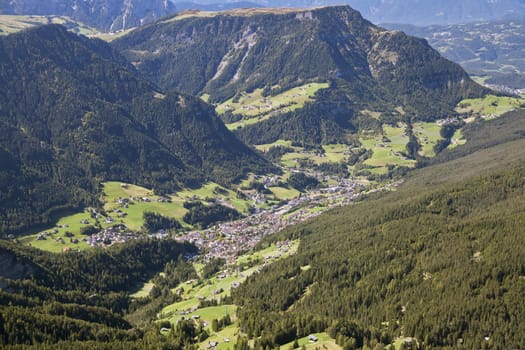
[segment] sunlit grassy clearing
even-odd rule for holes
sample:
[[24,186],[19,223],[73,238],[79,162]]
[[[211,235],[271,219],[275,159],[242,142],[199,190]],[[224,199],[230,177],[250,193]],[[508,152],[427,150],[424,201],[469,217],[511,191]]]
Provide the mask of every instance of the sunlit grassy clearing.
[[372,150],[373,154],[371,158],[367,159],[364,163],[374,167],[385,167],[389,165],[408,166],[414,166],[415,162],[414,160],[407,159],[401,154],[406,151],[406,146],[409,140],[409,138],[406,132],[406,125],[400,123],[398,126],[394,127],[387,125],[383,125],[383,135],[375,135],[365,134],[361,136],[360,141],[364,148]]
[[[61,252],[66,248],[83,250],[89,248],[89,245],[81,239],[88,237],[80,234],[80,228],[88,225],[86,224],[81,224],[81,220],[88,220],[90,224],[94,224],[95,220],[91,218],[89,213],[83,212],[61,218],[57,223],[56,227],[47,229],[36,234],[25,236],[20,239],[23,243],[27,244],[39,249],[56,253]],[[57,233],[47,237],[45,240],[38,240],[37,237],[45,232],[51,232],[56,229]],[[64,233],[69,232],[73,233],[73,237],[66,237]],[[70,241],[76,239],[80,242],[75,244]],[[63,239],[64,243],[57,241],[60,236]]]
[[323,155],[321,152],[313,151],[305,151],[303,148],[297,147],[294,148],[294,152],[290,152],[285,154],[281,157],[281,165],[293,168],[298,167],[300,161],[305,160],[311,161],[318,165],[324,163],[337,163],[345,160],[347,154],[345,154],[348,150],[348,146],[344,144],[331,144],[329,145],[323,145],[324,153]]
[[278,146],[283,146],[293,148],[297,150],[297,149],[301,149],[300,147],[296,147],[292,146],[292,142],[290,141],[282,140],[278,140],[272,143],[268,144],[266,144],[256,145],[255,148],[263,152],[267,152],[270,148]]
[[[220,278],[214,276],[197,284],[196,281],[182,283],[173,290],[183,289],[182,297],[184,300],[170,305],[163,308],[159,315],[160,319],[169,318],[171,322],[178,320],[178,315],[181,311],[190,310],[199,306],[199,298],[219,300],[222,297],[230,295],[231,289],[234,284],[242,282],[262,267],[265,261],[274,261],[285,258],[296,252],[299,245],[299,241],[294,241],[286,252],[281,250],[274,244],[263,250],[245,254],[237,259],[237,264],[245,264],[251,261],[259,263],[254,266],[245,270],[240,273],[234,273],[224,278]],[[218,293],[222,288],[222,292]]]
[[235,313],[237,309],[237,305],[222,305],[220,306],[215,306],[203,308],[198,309],[188,314],[184,315],[177,314],[172,316],[167,320],[172,323],[176,324],[179,320],[191,318],[198,317],[198,319],[208,323],[210,325],[213,319],[218,319],[222,318],[227,315],[229,315],[233,318],[235,317]]
[[311,83],[299,87],[293,88],[277,95],[264,97],[262,94],[263,89],[257,89],[250,93],[243,93],[238,102],[234,102],[233,98],[217,106],[216,109],[217,113],[221,114],[229,111],[233,114],[243,115],[243,120],[228,124],[227,127],[231,130],[263,121],[271,117],[273,112],[277,111],[284,112],[289,112],[303,107],[305,103],[312,100],[316,92],[324,88],[328,88],[328,83]]
[[217,350],[224,350],[233,349],[239,333],[239,328],[237,322],[217,332],[211,332],[210,337],[203,342],[199,344],[199,349],[205,349],[210,342],[216,342],[219,344],[214,348]]
[[147,282],[146,284],[145,282],[142,288],[136,292],[130,295],[130,297],[135,298],[140,298],[147,297],[149,294],[154,285],[152,282]]
[[502,115],[507,112],[520,108],[525,102],[525,100],[517,98],[502,96],[487,95],[483,98],[462,100],[456,108],[456,112],[464,114],[474,114],[487,117],[497,117]]
[[434,146],[436,145],[437,141],[442,138],[440,132],[442,127],[432,122],[418,122],[413,124],[413,130],[414,134],[418,140],[418,142],[421,146],[420,155],[428,157],[432,157],[435,156]]
[[340,162],[344,160],[345,158],[345,154],[348,150],[348,145],[344,144],[332,144],[328,145],[324,145],[322,146],[325,152],[325,156],[327,161],[332,162]]
[[[308,350],[312,350],[316,348],[327,350],[341,350],[342,348],[336,344],[334,339],[330,338],[330,337],[327,333],[323,332],[324,333],[313,333],[312,335],[316,336],[319,339],[315,342],[311,342],[308,336],[297,339],[298,344],[300,349],[304,345]],[[293,346],[293,341],[288,343],[281,346],[280,348],[290,350],[294,349]]]
[[293,188],[275,187],[270,187],[270,189],[275,196],[280,199],[287,200],[295,198],[299,196],[300,192],[297,190]]

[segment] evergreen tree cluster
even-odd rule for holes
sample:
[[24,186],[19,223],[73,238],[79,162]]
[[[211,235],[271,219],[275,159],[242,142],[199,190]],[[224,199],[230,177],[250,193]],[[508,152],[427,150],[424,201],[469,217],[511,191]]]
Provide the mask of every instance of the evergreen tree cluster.
[[151,277],[157,271],[165,271],[165,280],[169,285],[196,275],[194,268],[181,257],[185,254],[195,254],[196,247],[170,240],[149,240],[143,239],[105,249],[96,248],[88,251],[51,254],[3,241],[0,242],[0,256],[4,262],[10,260],[10,265],[2,267],[1,276],[9,275],[4,270],[14,270],[26,271],[25,275],[0,279],[0,347],[17,349],[62,348],[120,348],[121,344],[128,344],[129,348],[144,349],[161,347],[173,349],[191,348],[197,340],[194,323],[176,326],[168,337],[161,335],[158,325],[134,327],[124,318],[134,307],[128,292]]
[[[397,336],[415,337],[425,349],[448,349],[457,347],[506,349],[523,347],[525,305],[521,301],[525,263],[522,252],[525,243],[522,228],[525,205],[525,178],[524,157],[520,149],[525,144],[518,130],[511,142],[506,130],[518,124],[524,112],[513,112],[501,119],[472,126],[467,133],[468,137],[477,138],[492,131],[492,147],[480,150],[481,140],[462,152],[454,150],[441,156],[448,161],[411,173],[405,184],[395,192],[378,196],[371,195],[367,200],[352,206],[333,210],[307,223],[290,228],[264,242],[301,238],[301,244],[296,255],[264,269],[232,292],[234,302],[242,306],[238,312],[241,328],[251,337],[261,337],[272,348],[315,331],[328,331],[338,344],[348,349],[371,348],[387,345]],[[298,325],[305,321],[306,331]]]

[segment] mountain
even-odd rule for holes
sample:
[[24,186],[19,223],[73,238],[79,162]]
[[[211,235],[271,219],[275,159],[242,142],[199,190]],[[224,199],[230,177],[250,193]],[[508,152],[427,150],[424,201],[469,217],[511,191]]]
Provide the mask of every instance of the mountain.
[[[423,0],[258,0],[257,3],[266,7],[312,7],[347,4],[351,6],[362,13],[364,17],[376,23],[400,23],[418,25],[463,23],[499,19],[510,17],[522,16],[525,12],[525,2],[521,0],[445,0],[441,1]],[[198,2],[204,4],[218,1],[214,0],[199,0]]]
[[388,28],[401,30],[412,35],[426,38],[432,46],[448,59],[458,63],[472,75],[484,76],[487,84],[502,85],[512,88],[525,88],[525,59],[522,54],[525,49],[525,18],[518,19],[483,22],[442,26],[438,25],[421,27],[406,25],[387,24]]
[[30,0],[8,0],[0,2],[0,14],[27,15],[53,15],[68,16],[74,20],[78,21],[97,28],[104,31],[110,31],[114,32],[150,22],[167,15],[175,12],[175,7],[171,1],[165,0],[81,0],[52,0],[48,1]]
[[96,203],[99,183],[104,180],[126,181],[147,186],[159,192],[172,191],[183,186],[197,186],[205,181],[212,180],[225,184],[238,180],[247,170],[262,171],[269,168],[267,162],[235,138],[216,116],[212,107],[193,97],[176,93],[164,93],[154,85],[146,81],[103,41],[88,39],[69,32],[61,26],[49,25],[0,38],[0,83],[4,88],[0,93],[0,175],[1,231],[5,233],[14,232],[39,224],[50,224],[57,211],[75,208]]
[[401,32],[382,29],[363,19],[357,11],[345,6],[307,10],[285,9],[266,9],[236,10],[216,14],[204,12],[188,12],[140,28],[112,42],[112,46],[120,52],[146,76],[164,89],[176,89],[193,95],[208,95],[210,102],[219,103],[257,89],[263,89],[262,94],[269,96],[309,82],[326,82],[331,86],[318,92],[313,103],[306,104],[304,108],[259,122],[235,131],[244,141],[254,144],[269,143],[281,138],[301,142],[306,139],[312,143],[343,141],[346,134],[378,122],[369,117],[366,111],[380,112],[384,122],[405,119],[421,119],[432,120],[452,114],[454,106],[463,98],[483,95],[485,90],[470,80],[468,76],[459,66],[444,59],[423,40],[408,36]]
[[369,195],[366,200],[351,206],[333,210],[309,222],[292,227],[269,239],[261,247],[287,239],[301,239],[301,245],[296,255],[264,269],[232,292],[235,304],[242,306],[238,312],[240,326],[249,337],[255,337],[262,347],[277,347],[309,334],[325,331],[342,347],[348,349],[380,349],[395,342],[395,349],[482,349],[521,349],[523,345],[525,304],[520,297],[525,289],[525,260],[522,253],[525,238],[523,234],[525,169],[523,111],[516,111],[496,120],[468,125],[463,131],[468,140],[466,145],[443,153],[432,166],[412,172],[396,190],[387,194]]

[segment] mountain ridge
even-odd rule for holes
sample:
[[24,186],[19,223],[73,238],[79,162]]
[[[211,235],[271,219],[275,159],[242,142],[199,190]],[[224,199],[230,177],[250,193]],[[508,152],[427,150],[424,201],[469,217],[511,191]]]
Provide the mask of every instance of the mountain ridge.
[[[212,14],[196,12],[172,17],[140,28],[112,42],[112,46],[120,52],[146,76],[164,89],[174,89],[197,95],[207,94],[212,102],[222,102],[230,98],[238,98],[241,93],[261,89],[266,96],[311,82],[330,82],[330,88],[319,92],[311,107],[315,109],[323,105],[331,106],[322,109],[328,115],[319,117],[324,121],[316,124],[317,129],[353,129],[358,129],[360,114],[363,110],[379,110],[392,120],[415,118],[433,120],[453,114],[455,105],[466,96],[479,96],[489,91],[476,85],[459,66],[444,59],[423,40],[407,36],[401,32],[385,30],[370,23],[356,11],[347,6],[334,6],[314,9],[270,9],[240,10]],[[301,124],[300,119],[313,118],[302,114],[304,110],[278,117],[235,131],[243,140],[252,144],[265,143],[269,140],[254,140],[245,133],[264,135],[264,131],[285,120],[296,119],[292,124]],[[280,124],[274,127],[283,130],[291,127]],[[308,132],[315,134],[313,127]]]
[[[151,83],[146,81],[103,41],[88,39],[68,32],[62,26],[52,25],[38,28],[0,38],[0,80],[6,88],[0,95],[0,123],[3,127],[0,136],[1,175],[5,189],[2,193],[2,232],[15,232],[35,224],[49,223],[53,211],[95,204],[99,183],[103,180],[125,181],[146,185],[160,193],[172,191],[183,186],[197,186],[210,179],[220,183],[229,183],[237,180],[250,170],[271,169],[267,162],[235,138],[217,117],[212,107],[193,97],[173,92],[164,93]],[[28,216],[24,221],[22,213]],[[39,191],[34,190],[38,183]]]

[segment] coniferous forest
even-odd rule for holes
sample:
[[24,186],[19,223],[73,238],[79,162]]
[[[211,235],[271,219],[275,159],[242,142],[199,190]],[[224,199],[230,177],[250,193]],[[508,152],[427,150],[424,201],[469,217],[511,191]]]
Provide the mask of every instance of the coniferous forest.
[[[482,97],[491,92],[470,79],[460,66],[445,60],[423,40],[376,27],[347,6],[304,11],[286,10],[166,18],[122,35],[111,43],[71,33],[60,25],[48,25],[0,37],[0,236],[0,263],[0,349],[200,349],[212,335],[235,324],[236,329],[221,350],[307,349],[298,340],[320,333],[328,335],[331,350],[432,349],[525,349],[525,153],[524,105],[497,118],[476,116],[468,124],[457,116],[456,106],[462,99]],[[150,188],[155,197],[167,201],[174,192],[185,189],[178,219],[155,211],[141,212],[144,225],[125,243],[52,253],[27,246],[20,234],[56,224],[59,217],[89,207],[103,210],[101,182],[122,182],[119,191],[134,184]],[[292,199],[277,199],[242,210],[219,198],[200,199],[192,191],[212,182],[213,193],[232,193],[239,202],[257,201],[281,182],[279,159],[301,148],[323,159],[326,144],[338,144],[351,166],[374,152],[358,146],[361,133],[373,133],[395,123],[407,124],[404,155],[415,167],[355,179],[344,161],[314,164],[308,173],[293,167],[279,189]],[[350,194],[352,199],[306,221],[284,227],[274,221],[280,232],[260,237],[250,257],[230,268],[228,258],[205,256],[212,248],[173,239],[178,234],[187,234],[195,244],[213,235],[217,242],[235,239],[232,232],[262,212],[298,202],[325,181],[318,171],[329,169],[349,182],[359,181]],[[263,98],[314,81],[327,84],[302,106],[230,132],[210,103],[223,102],[260,89]],[[453,121],[437,129],[434,159],[425,156],[413,130],[413,122],[433,121],[448,117]],[[197,304],[163,313],[199,284],[218,298],[195,296]],[[214,319],[208,324],[187,309],[222,306],[236,311]],[[261,253],[284,242],[296,248],[285,256],[268,257]],[[80,228],[85,238],[96,233],[93,224]],[[265,155],[246,144],[269,145]],[[227,279],[226,272],[245,278],[239,283]],[[229,225],[230,232],[215,231],[222,221]],[[211,279],[224,284],[213,291]],[[291,211],[282,216],[288,221],[297,213]],[[296,212],[320,209],[301,206]]]

